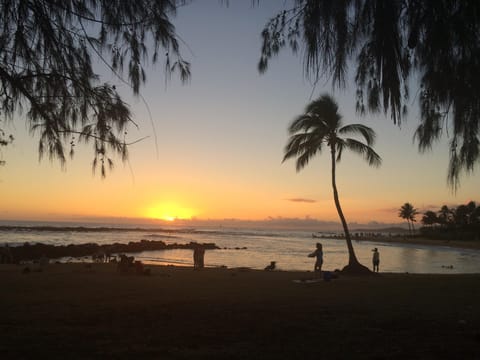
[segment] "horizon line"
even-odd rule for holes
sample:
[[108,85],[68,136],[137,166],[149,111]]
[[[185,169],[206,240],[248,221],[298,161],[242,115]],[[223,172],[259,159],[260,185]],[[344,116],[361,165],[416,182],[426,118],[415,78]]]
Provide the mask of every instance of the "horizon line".
[[[316,225],[341,227],[340,221],[326,220],[308,217],[304,218],[292,217],[269,217],[262,219],[221,218],[179,218],[169,221],[162,219],[158,219],[142,217],[97,216],[71,216],[73,217],[52,218],[44,217],[34,218],[16,218],[0,219],[0,222],[13,222],[68,223],[111,223],[119,225],[124,222],[134,224],[183,225],[181,224],[196,223],[202,224],[209,223],[234,223],[238,225],[245,224],[270,225],[299,226],[305,225],[314,226]],[[376,227],[383,226],[395,226],[404,227],[405,223],[401,222],[390,222],[371,220],[367,222],[350,221],[349,226],[372,226]]]

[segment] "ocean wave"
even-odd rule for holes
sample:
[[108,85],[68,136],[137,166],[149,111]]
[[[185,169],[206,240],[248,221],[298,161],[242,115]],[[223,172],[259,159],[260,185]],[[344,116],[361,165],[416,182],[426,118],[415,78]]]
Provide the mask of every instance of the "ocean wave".
[[0,231],[5,232],[18,232],[22,233],[43,232],[68,232],[89,233],[93,233],[97,232],[101,233],[112,232],[137,232],[152,233],[145,236],[153,237],[174,238],[179,238],[176,236],[170,234],[189,234],[233,237],[265,237],[269,238],[278,237],[282,238],[291,236],[292,234],[275,232],[266,232],[261,230],[247,231],[241,230],[223,229],[219,230],[184,228],[173,229],[159,228],[133,227],[107,227],[63,226],[20,226],[2,225],[0,227]]
[[191,232],[191,229],[176,229],[174,230],[158,228],[124,227],[95,227],[73,226],[62,227],[60,226],[18,226],[2,225],[0,227],[0,231],[11,232],[162,232],[169,233],[176,232],[180,233],[185,232]]
[[177,239],[180,237],[178,236],[173,235],[155,234],[148,234],[144,236],[147,237],[153,238],[170,239]]

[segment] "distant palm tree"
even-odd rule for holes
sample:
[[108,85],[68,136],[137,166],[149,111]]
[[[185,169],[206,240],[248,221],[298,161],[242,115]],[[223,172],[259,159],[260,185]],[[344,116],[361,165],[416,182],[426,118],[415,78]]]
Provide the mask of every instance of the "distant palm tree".
[[406,220],[411,234],[415,231],[413,222],[414,223],[416,221],[415,217],[418,213],[418,210],[413,207],[413,205],[407,202],[403,205],[400,208],[398,216]]
[[438,218],[442,226],[446,227],[450,224],[451,224],[453,220],[452,216],[453,216],[452,210],[448,208],[448,206],[447,205],[443,205],[438,213]]
[[472,214],[472,223],[478,225],[480,224],[480,205],[477,205],[475,209]]
[[433,225],[438,223],[439,220],[438,219],[437,215],[434,211],[430,211],[430,210],[425,212],[421,221],[426,226],[433,226]]
[[470,201],[466,206],[468,211],[468,222],[469,224],[473,224],[477,223],[479,219],[478,218],[480,212],[480,208],[478,207],[474,201]]
[[[363,124],[353,124],[342,126],[342,117],[338,110],[338,105],[330,95],[324,95],[307,105],[305,112],[297,117],[291,124],[288,129],[290,137],[285,149],[283,161],[292,158],[296,158],[296,168],[297,172],[304,168],[312,157],[321,152],[326,145],[329,149],[331,156],[331,178],[335,205],[345,233],[349,256],[349,262],[343,271],[360,272],[370,272],[367,268],[359,263],[356,257],[345,217],[340,204],[336,183],[336,163],[340,162],[343,151],[347,149],[362,155],[371,166],[380,166],[381,158],[372,148],[375,138],[375,131]],[[351,135],[361,135],[367,144],[355,139],[340,136]]]
[[470,215],[471,209],[469,209],[468,205],[459,205],[455,210],[453,213],[454,223],[455,221],[455,226],[461,228],[466,226],[469,222]]

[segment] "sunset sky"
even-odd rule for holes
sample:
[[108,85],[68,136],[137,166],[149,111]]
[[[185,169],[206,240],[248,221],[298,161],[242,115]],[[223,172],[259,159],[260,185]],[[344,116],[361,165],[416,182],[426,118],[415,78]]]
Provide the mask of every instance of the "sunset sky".
[[362,158],[346,153],[337,170],[337,183],[343,208],[350,222],[401,222],[396,213],[403,203],[410,202],[419,209],[438,209],[442,204],[457,205],[473,200],[480,201],[478,172],[462,178],[460,188],[455,195],[447,185],[448,141],[447,136],[428,153],[420,155],[412,139],[418,120],[416,89],[412,87],[410,112],[401,127],[395,126],[388,115],[358,117],[354,110],[353,83],[348,90],[332,92],[329,82],[321,82],[315,87],[303,77],[302,58],[291,55],[288,49],[272,61],[266,74],[260,76],[257,69],[261,43],[260,34],[266,21],[276,13],[284,1],[263,1],[253,8],[250,1],[231,1],[228,7],[215,0],[196,1],[180,9],[174,21],[178,34],[187,45],[182,47],[183,56],[192,63],[192,78],[188,85],[183,85],[175,78],[166,86],[162,63],[149,67],[147,86],[141,90],[153,117],[152,125],[146,105],[105,69],[99,68],[103,80],[115,83],[129,104],[140,129],[131,128],[128,135],[131,142],[149,135],[145,140],[131,146],[129,163],[124,164],[117,158],[116,169],[103,180],[97,175],[92,177],[91,164],[93,156],[90,146],[77,146],[75,157],[63,171],[57,161],[38,161],[38,138],[32,138],[21,113],[5,130],[15,136],[15,143],[2,151],[7,164],[0,168],[0,219],[67,220],[96,217],[135,218],[149,217],[167,219],[179,218],[220,219],[228,218],[258,220],[273,218],[311,218],[329,221],[338,221],[331,190],[329,156],[325,152],[300,173],[296,173],[294,160],[282,163],[283,149],[287,141],[287,126],[297,114],[302,113],[307,103],[325,92],[331,92],[337,100],[346,123],[363,123],[373,128],[379,137],[374,149],[384,158],[380,169],[370,168]]

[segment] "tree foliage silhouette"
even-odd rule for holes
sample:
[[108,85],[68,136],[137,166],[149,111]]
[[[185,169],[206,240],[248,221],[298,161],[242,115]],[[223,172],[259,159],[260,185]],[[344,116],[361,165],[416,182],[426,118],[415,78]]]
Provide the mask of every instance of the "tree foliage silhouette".
[[428,226],[432,226],[438,223],[438,218],[437,214],[433,211],[426,211],[423,216],[421,221],[423,225]]
[[418,215],[418,210],[411,204],[407,202],[403,205],[401,207],[398,214],[399,217],[406,220],[409,228],[410,233],[412,236],[415,230],[414,225],[414,224],[417,213]]
[[5,164],[5,160],[3,160],[2,153],[2,147],[4,147],[10,144],[14,141],[14,139],[13,135],[7,135],[1,128],[0,131],[0,166],[6,165]]
[[468,240],[480,240],[480,207],[473,201],[458,206],[450,208],[444,204],[437,212],[431,210],[425,211],[422,222],[425,226],[419,230],[423,235],[435,239],[447,239]]
[[[338,105],[330,95],[324,95],[307,105],[305,112],[297,117],[291,124],[288,129],[290,137],[285,148],[283,161],[292,158],[296,158],[296,171],[302,170],[315,155],[322,152],[325,147],[329,147],[331,158],[331,177],[334,200],[336,208],[344,230],[349,256],[349,262],[343,271],[358,272],[371,272],[368,268],[360,264],[356,257],[347,223],[340,202],[336,182],[336,164],[340,162],[344,150],[350,150],[360,155],[372,166],[380,166],[381,158],[371,147],[375,140],[375,132],[370,128],[361,124],[355,124],[343,125],[341,115],[338,111]],[[343,136],[359,135],[366,143],[353,138]]]
[[184,82],[189,78],[189,64],[180,55],[177,37],[170,18],[175,15],[177,6],[186,2],[173,0],[138,0],[134,1],[112,0],[35,0],[31,1],[15,0],[2,0],[0,4],[0,115],[11,120],[21,111],[25,112],[32,132],[40,134],[39,151],[40,158],[47,154],[51,159],[58,159],[63,166],[66,161],[66,147],[70,145],[70,153],[78,141],[92,143],[94,151],[93,168],[100,167],[102,176],[106,174],[105,163],[113,167],[113,160],[109,157],[111,152],[121,156],[124,161],[127,157],[127,142],[125,137],[128,125],[135,125],[129,107],[121,98],[114,85],[102,83],[94,70],[94,63],[98,60],[120,77],[126,69],[127,81],[135,95],[139,95],[140,87],[147,81],[143,65],[149,60],[154,64],[161,57],[165,62],[166,77],[176,70]]
[[[349,67],[355,67],[356,99],[357,110],[361,113],[382,111],[389,112],[394,123],[400,124],[407,111],[410,94],[413,89],[420,106],[420,124],[415,136],[420,151],[428,150],[437,139],[448,130],[451,137],[448,183],[456,189],[459,185],[461,171],[472,172],[480,159],[480,81],[480,42],[477,37],[480,32],[480,2],[476,0],[388,0],[344,0],[340,1],[322,0],[295,0],[290,8],[279,13],[267,23],[262,33],[263,41],[258,67],[260,72],[266,71],[272,58],[284,47],[290,47],[294,53],[301,52],[304,56],[304,68],[306,76],[316,81],[322,78],[332,79],[333,86],[346,87]],[[418,88],[411,87],[418,82]]]

